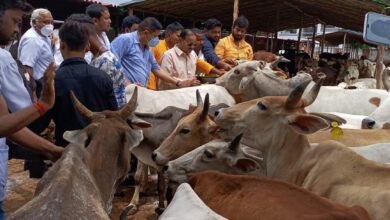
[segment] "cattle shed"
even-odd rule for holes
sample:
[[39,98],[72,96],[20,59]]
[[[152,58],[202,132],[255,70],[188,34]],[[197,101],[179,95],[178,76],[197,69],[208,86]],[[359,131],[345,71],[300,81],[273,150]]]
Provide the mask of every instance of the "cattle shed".
[[222,21],[225,27],[231,25],[233,18],[234,4],[238,5],[238,15],[244,15],[250,20],[250,30],[252,33],[256,31],[274,32],[289,29],[312,26],[313,23],[323,23],[357,31],[363,31],[364,15],[370,11],[382,13],[388,1],[380,0],[280,0],[185,0],[187,1],[179,0],[138,0],[133,2],[129,1],[129,9],[133,10],[142,11],[173,17],[190,19],[196,22],[203,21],[209,18],[216,18]]

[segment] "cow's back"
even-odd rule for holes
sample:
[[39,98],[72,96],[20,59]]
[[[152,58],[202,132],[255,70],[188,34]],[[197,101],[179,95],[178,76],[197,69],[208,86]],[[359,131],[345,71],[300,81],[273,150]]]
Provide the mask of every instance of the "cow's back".
[[[325,86],[321,87],[321,88],[317,98],[316,99],[313,104],[305,108],[309,112],[337,112],[358,115],[370,115],[377,107],[371,104],[369,101],[372,97],[378,97],[384,100],[385,98],[389,97],[389,93],[384,90],[369,89],[347,90],[336,87]],[[308,87],[305,91],[310,91]]]
[[[234,105],[235,103],[234,99],[224,87],[216,85],[200,85],[202,86],[191,87],[172,90],[157,91],[151,90],[145,89],[147,88],[138,87],[138,104],[136,112],[145,113],[157,113],[163,110],[165,107],[172,106],[185,109],[189,109],[188,108],[190,104],[196,106],[196,90],[200,90],[199,91],[202,97],[205,97],[206,93],[209,93],[210,97],[210,105],[216,105],[222,103],[226,104],[230,106]],[[132,84],[126,87],[126,95],[129,100],[136,86]]]
[[283,220],[287,219],[294,220],[312,219],[323,220],[369,219],[367,212],[362,207],[357,207],[349,208],[338,204],[290,184],[262,177],[242,176],[227,175],[215,172],[201,172],[190,177],[189,182],[203,202],[216,212],[225,217],[232,220],[239,219],[253,220],[258,219],[271,220]]
[[330,130],[319,131],[313,134],[307,135],[308,139],[310,143],[321,143],[328,140],[335,140],[343,144],[348,147],[352,147],[363,146],[380,143],[390,143],[390,130],[386,129],[378,129],[374,130],[364,129],[343,129],[343,135],[333,139]]
[[68,145],[63,155],[45,175],[38,184],[34,198],[11,215],[8,219],[23,220],[29,220],[33,219],[48,220],[54,219],[58,220],[79,219],[110,219],[101,200],[100,193],[89,170],[85,167],[85,162],[83,158],[86,150],[82,146],[72,145]]

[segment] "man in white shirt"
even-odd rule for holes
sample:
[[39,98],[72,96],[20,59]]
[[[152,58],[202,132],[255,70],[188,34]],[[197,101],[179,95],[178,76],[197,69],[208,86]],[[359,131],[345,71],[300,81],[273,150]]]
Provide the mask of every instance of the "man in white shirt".
[[[17,71],[17,65],[8,51],[0,48],[0,143],[0,220],[5,219],[5,214],[2,208],[6,192],[8,151],[8,147],[5,142],[6,137],[28,148],[37,150],[46,155],[49,159],[54,160],[58,158],[64,150],[38,136],[25,127],[33,121],[37,119],[53,106],[54,102],[54,66],[50,64],[44,75],[44,81],[42,97],[32,105],[29,95],[23,85],[21,77]],[[0,45],[7,45],[10,41],[15,33],[18,34],[19,30],[18,24],[21,22],[23,13],[30,11],[31,6],[23,0],[2,0],[0,3]],[[13,112],[10,115],[9,111]]]
[[[30,79],[34,79],[37,84],[37,94],[41,93],[40,92],[40,82],[47,67],[53,62],[54,58],[52,42],[50,37],[52,36],[53,32],[53,18],[50,11],[46,9],[41,8],[33,11],[31,18],[31,27],[22,37],[19,43],[18,54],[18,58],[24,66],[26,71],[30,76]],[[35,89],[33,85],[33,93]]]
[[[198,57],[194,51],[196,44],[196,35],[190,30],[186,29],[181,32],[180,37],[179,43],[177,44],[171,49],[165,52],[162,58],[161,63],[161,69],[162,69],[169,73],[172,77],[183,80],[187,80],[194,79],[192,84],[188,86],[193,86],[200,85],[200,82],[196,79],[195,75],[197,66],[196,64]],[[178,88],[173,85],[160,80],[158,88],[162,90]]]
[[110,50],[110,42],[108,38],[106,32],[110,31],[110,26],[111,22],[110,15],[108,8],[100,4],[90,4],[86,9],[86,14],[90,16],[93,20],[95,27],[96,31],[101,42],[104,46],[106,49]]

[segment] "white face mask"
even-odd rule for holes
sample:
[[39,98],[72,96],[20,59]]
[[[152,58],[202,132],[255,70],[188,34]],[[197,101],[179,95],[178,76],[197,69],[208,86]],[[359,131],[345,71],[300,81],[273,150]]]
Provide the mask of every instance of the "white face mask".
[[54,26],[51,24],[47,25],[46,25],[42,27],[40,31],[43,36],[48,37],[53,34]]

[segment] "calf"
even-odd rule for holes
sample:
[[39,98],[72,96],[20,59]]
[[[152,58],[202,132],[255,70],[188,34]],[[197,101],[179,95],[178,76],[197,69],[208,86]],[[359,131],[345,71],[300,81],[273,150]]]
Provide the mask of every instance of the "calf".
[[314,219],[323,220],[338,220],[355,219],[366,220],[370,219],[367,213],[362,207],[358,206],[348,207],[331,201],[294,185],[279,181],[269,179],[264,177],[244,176],[230,175],[210,171],[194,174],[189,178],[189,182],[193,189],[206,205],[219,214],[231,220],[256,220],[260,219],[267,220],[283,220],[287,219],[292,220],[310,220]]
[[303,96],[306,85],[302,84],[291,92],[288,97],[280,97],[271,96],[238,104],[232,107],[221,110],[215,120],[220,127],[221,135],[232,138],[238,133],[243,133],[243,143],[262,151],[265,156],[266,170],[267,176],[292,183],[335,201],[348,205],[360,205],[367,210],[372,219],[377,220],[390,219],[390,209],[382,207],[390,207],[390,167],[385,165],[368,160],[357,154],[339,142],[333,141],[322,142],[317,148],[310,147],[307,135],[329,127],[329,122],[318,115],[309,114],[305,112],[304,108],[313,103],[320,89],[317,84],[311,91]]
[[196,172],[211,170],[214,170],[226,173],[233,174],[265,175],[265,170],[261,152],[239,144],[242,135],[238,135],[232,142],[227,142],[220,140],[215,140],[203,145],[184,155],[168,163],[167,175],[171,184],[187,182],[188,176]]
[[210,95],[206,94],[205,101],[203,102],[199,94],[198,104],[196,108],[191,112],[180,120],[175,128],[172,132],[161,144],[152,154],[152,158],[158,165],[163,166],[171,160],[175,159],[203,144],[208,142],[213,139],[213,135],[217,129],[214,122],[208,113],[209,109],[209,96]]
[[28,220],[35,219],[110,219],[109,215],[112,205],[112,200],[116,187],[124,178],[129,170],[130,158],[129,148],[138,145],[143,138],[141,130],[132,128],[125,122],[131,123],[132,118],[130,117],[135,109],[137,101],[137,91],[135,91],[133,96],[127,105],[118,112],[107,111],[96,113],[92,112],[82,105],[73,94],[71,96],[76,109],[90,122],[88,126],[81,130],[65,132],[64,137],[70,143],[66,148],[62,156],[38,183],[34,198],[10,216],[9,219],[24,219]]

